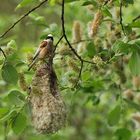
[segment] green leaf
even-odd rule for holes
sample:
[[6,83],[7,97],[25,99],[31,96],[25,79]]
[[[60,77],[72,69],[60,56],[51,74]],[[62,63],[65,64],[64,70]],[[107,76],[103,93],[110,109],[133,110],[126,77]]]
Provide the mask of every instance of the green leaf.
[[140,54],[137,50],[137,52],[133,52],[133,53],[129,61],[129,66],[130,70],[132,73],[132,74],[136,75],[140,74],[140,68],[139,70],[140,62]]
[[131,22],[133,23],[129,24],[130,27],[135,28],[140,28],[140,21],[135,21],[137,22]]
[[88,1],[86,1],[81,5],[83,6],[92,5],[97,6],[98,5],[96,1],[92,0]]
[[108,124],[111,126],[115,125],[119,122],[121,113],[121,108],[118,104],[113,110],[111,110],[108,116]]
[[132,33],[132,27],[128,25],[124,26],[125,33],[129,35],[130,34]]
[[2,107],[4,108],[0,108],[0,119],[6,115],[9,111],[10,110],[6,107]]
[[23,0],[17,5],[16,10],[18,9],[26,6],[33,3],[34,1],[38,1],[36,0]]
[[20,67],[26,65],[26,63],[24,61],[20,60],[16,63],[15,67]]
[[84,6],[91,5],[93,3],[90,1],[86,1],[81,5]]
[[83,85],[85,86],[81,86],[80,89],[85,93],[93,93],[94,89],[93,85]]
[[[134,44],[137,49],[140,50],[140,40],[136,40]],[[137,50],[136,49],[136,51],[137,51]]]
[[125,53],[125,54],[129,52],[130,48],[131,45],[123,42],[124,41],[117,40],[119,41],[116,41],[113,45],[113,51],[117,53]]
[[95,47],[93,43],[91,41],[89,44],[88,42],[87,49],[87,55],[92,58],[96,53]]
[[132,101],[127,99],[122,99],[130,105],[130,106],[139,111],[140,111],[140,105],[139,105]]
[[16,70],[11,64],[5,63],[2,68],[2,74],[1,72],[2,76],[3,80],[4,80],[8,83],[12,84],[16,84],[18,80],[18,74]]
[[105,7],[102,9],[103,14],[106,16],[108,16],[112,18],[112,15],[109,10]]
[[49,3],[52,7],[53,6],[56,4],[56,0],[50,0]]
[[45,26],[46,27],[47,26],[46,21],[44,17],[45,16],[41,16],[37,13],[32,13],[28,16],[33,20],[33,23],[41,26]]
[[8,94],[8,102],[14,105],[18,105],[21,104],[24,99],[24,95],[19,91],[17,90],[13,90],[9,92],[11,93]]
[[131,140],[132,133],[129,129],[125,128],[119,128],[121,129],[117,129],[115,133],[115,134],[118,138],[118,140]]
[[12,126],[12,130],[13,130],[15,134],[20,134],[26,127],[27,120],[25,115],[24,115],[20,113],[14,118],[13,119]]
[[65,3],[77,1],[81,1],[79,0],[65,0]]
[[12,110],[4,115],[0,120],[0,122],[2,122],[6,121],[15,116],[16,116],[17,112],[16,113],[15,109]]
[[10,40],[12,41],[8,42],[7,47],[15,48],[16,49],[17,48],[17,44],[16,44],[15,40]]
[[82,75],[83,82],[84,81],[86,81],[91,78],[91,73],[89,71],[85,71]]
[[89,96],[86,102],[86,103],[90,101],[92,101],[93,106],[94,105],[98,105],[100,103],[100,99],[99,96],[92,95],[94,96]]
[[99,96],[94,96],[96,95],[92,96],[91,101],[92,99],[93,105],[98,105],[100,103],[100,99]]
[[128,4],[134,4],[134,0],[126,0],[124,1]]

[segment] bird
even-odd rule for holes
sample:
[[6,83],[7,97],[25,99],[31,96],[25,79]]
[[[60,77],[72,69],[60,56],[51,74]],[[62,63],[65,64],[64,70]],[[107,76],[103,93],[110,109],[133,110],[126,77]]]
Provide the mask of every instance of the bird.
[[40,44],[37,50],[36,51],[32,61],[29,65],[28,71],[30,71],[30,70],[33,66],[38,60],[44,60],[52,54],[53,50],[53,39],[54,41],[53,36],[52,34],[49,34]]

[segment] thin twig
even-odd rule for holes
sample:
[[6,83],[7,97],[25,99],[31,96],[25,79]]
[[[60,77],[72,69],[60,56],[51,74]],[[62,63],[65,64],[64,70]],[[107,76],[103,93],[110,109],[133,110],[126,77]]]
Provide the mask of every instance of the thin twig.
[[83,42],[93,41],[92,40],[94,39],[84,39],[79,41],[73,42],[70,44],[73,45]]
[[69,47],[76,57],[81,61],[83,61],[83,58],[82,60],[81,56],[78,55],[76,51],[72,46],[69,41],[66,35],[64,35],[64,37]]
[[81,78],[83,67],[83,63],[85,62],[81,61],[81,65],[78,77],[78,80],[76,84],[74,85],[77,86],[78,84],[80,78]]
[[106,0],[103,5],[103,6],[107,5],[110,0]]
[[7,29],[0,37],[1,38],[2,38],[10,31],[22,20],[29,15],[29,14],[37,9],[46,2],[49,0],[45,0],[43,1],[38,5],[34,7],[34,8],[30,10],[22,16],[20,17],[22,18],[20,18]]
[[5,53],[1,47],[0,50],[2,53],[5,59],[7,58]]
[[58,41],[57,42],[55,46],[54,47],[52,58],[52,64],[53,62],[53,58],[55,57],[56,53],[55,52],[58,45],[60,43],[64,36],[62,35]]
[[126,35],[123,24],[122,11],[122,7],[123,5],[122,0],[120,0],[120,24],[124,35],[126,36]]
[[58,45],[63,38],[65,36],[62,35],[59,40],[58,40],[56,44],[53,52],[55,52],[56,49]]
[[95,63],[91,61],[85,60],[83,60],[83,62],[95,65]]
[[81,63],[81,68],[79,74],[78,79],[75,86],[73,87],[77,86],[78,83],[81,76],[81,74],[83,67],[83,61],[81,57],[81,55],[80,57],[70,43],[66,35],[65,30],[65,25],[64,14],[65,10],[64,12],[65,8],[64,10],[64,4],[65,4],[64,0],[62,0],[62,11],[61,15],[62,25],[62,29],[64,37],[66,41],[69,46],[69,47],[71,50],[80,61]]
[[133,23],[134,22],[139,19],[140,19],[140,15],[138,16],[137,17],[133,19]]
[[64,13],[65,12],[64,9],[64,3],[65,5],[64,0],[62,0],[62,10],[61,17],[62,25],[62,29],[63,35],[66,41],[69,46],[69,47],[71,50],[80,61],[82,61],[82,59],[77,53],[73,47],[71,45],[66,35],[65,30],[65,26]]
[[[9,32],[22,20],[32,12],[36,10],[37,9],[46,2],[49,0],[45,0],[43,1],[38,5],[32,9],[30,10],[22,16],[20,17],[22,18],[20,18],[9,27],[1,36],[0,34],[0,38],[2,38]],[[6,60],[6,55],[2,48],[0,48],[0,50],[5,58]]]

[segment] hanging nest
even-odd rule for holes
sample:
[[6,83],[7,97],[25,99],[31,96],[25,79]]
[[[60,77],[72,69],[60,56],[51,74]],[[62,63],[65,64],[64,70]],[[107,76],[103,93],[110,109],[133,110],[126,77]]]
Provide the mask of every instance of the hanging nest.
[[33,124],[36,130],[41,133],[46,133],[51,134],[56,132],[60,129],[65,126],[66,120],[66,108],[59,91],[58,88],[57,82],[57,78],[55,73],[53,69],[52,63],[47,63],[40,65],[40,66],[36,71],[36,73],[32,80],[30,96],[29,100],[31,104],[32,118]]

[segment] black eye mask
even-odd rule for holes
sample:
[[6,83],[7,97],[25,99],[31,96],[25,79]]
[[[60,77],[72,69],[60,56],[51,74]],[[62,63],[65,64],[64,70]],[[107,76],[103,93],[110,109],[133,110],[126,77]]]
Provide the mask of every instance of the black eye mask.
[[51,39],[53,41],[54,40],[53,37],[49,36],[45,39]]

